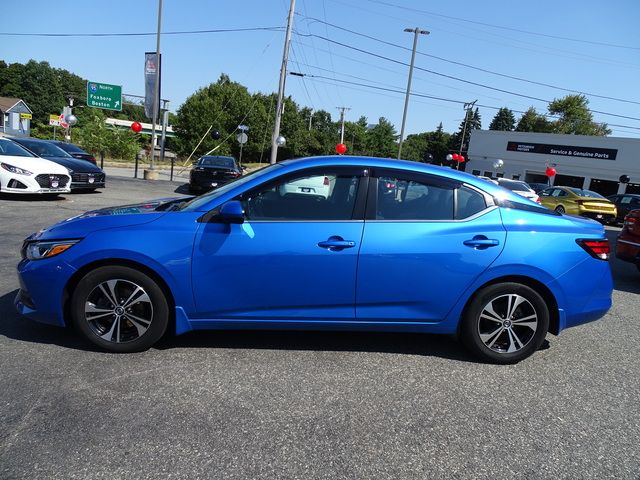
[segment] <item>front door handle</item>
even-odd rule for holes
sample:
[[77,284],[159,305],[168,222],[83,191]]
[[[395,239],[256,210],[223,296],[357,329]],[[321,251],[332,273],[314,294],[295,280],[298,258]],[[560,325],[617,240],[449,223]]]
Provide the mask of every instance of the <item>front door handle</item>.
[[482,249],[483,250],[491,247],[500,245],[498,239],[490,239],[483,235],[475,235],[472,239],[463,241],[464,245],[471,247],[478,250]]
[[355,241],[345,240],[339,236],[330,236],[327,240],[319,242],[317,245],[322,248],[325,248],[331,251],[340,251],[346,248],[352,248],[356,245]]

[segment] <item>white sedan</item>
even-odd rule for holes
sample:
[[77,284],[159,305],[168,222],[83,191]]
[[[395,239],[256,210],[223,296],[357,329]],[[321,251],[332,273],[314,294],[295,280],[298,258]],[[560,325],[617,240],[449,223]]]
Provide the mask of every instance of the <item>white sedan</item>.
[[0,137],[0,193],[35,194],[57,194],[70,192],[71,178],[67,169],[63,166],[53,162],[36,156],[11,140]]

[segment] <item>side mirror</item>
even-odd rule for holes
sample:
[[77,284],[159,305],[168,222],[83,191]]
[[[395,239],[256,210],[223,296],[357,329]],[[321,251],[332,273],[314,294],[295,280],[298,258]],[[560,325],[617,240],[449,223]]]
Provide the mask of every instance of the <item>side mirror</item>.
[[220,209],[219,213],[215,218],[217,222],[228,224],[240,224],[244,223],[244,211],[240,202],[235,200],[232,200],[222,205]]

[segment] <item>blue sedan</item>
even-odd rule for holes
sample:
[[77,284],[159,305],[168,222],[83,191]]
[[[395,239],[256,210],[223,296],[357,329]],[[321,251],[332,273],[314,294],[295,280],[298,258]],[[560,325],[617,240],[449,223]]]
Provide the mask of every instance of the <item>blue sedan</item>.
[[536,352],[549,332],[557,335],[561,330],[601,318],[611,307],[612,284],[608,245],[602,225],[592,220],[558,214],[494,184],[448,168],[377,158],[332,156],[286,161],[258,170],[200,197],[164,200],[88,212],[45,229],[25,239],[18,271],[21,287],[15,302],[19,312],[35,320],[56,325],[73,324],[89,341],[109,352],[134,352],[150,348],[167,332],[183,333],[201,329],[280,329],[396,331],[454,335],[481,360],[498,363],[515,363]]

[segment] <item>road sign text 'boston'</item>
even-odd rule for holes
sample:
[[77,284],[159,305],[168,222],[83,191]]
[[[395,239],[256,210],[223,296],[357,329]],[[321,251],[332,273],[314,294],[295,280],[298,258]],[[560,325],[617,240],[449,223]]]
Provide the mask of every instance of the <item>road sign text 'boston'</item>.
[[87,106],[111,110],[122,111],[122,87],[118,85],[87,81]]

